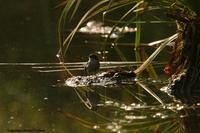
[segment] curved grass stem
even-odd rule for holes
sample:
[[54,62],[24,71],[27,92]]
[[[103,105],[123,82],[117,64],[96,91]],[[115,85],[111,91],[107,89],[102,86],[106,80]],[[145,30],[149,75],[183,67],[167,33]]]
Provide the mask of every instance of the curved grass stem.
[[165,47],[166,46],[168,45],[178,37],[178,33],[175,34],[168,38],[166,38],[164,42],[155,50],[145,62],[134,71],[136,74],[140,74],[143,70],[147,68],[147,67],[155,58]]

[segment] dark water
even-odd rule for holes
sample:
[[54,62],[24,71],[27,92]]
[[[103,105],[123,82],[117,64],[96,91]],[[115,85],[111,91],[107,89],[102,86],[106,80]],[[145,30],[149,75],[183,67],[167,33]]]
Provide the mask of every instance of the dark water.
[[[155,65],[156,70],[159,74],[159,80],[153,80],[145,73],[140,79],[141,83],[150,89],[159,96],[163,103],[161,103],[138,84],[132,85],[101,87],[97,86],[76,88],[68,87],[64,85],[64,81],[67,77],[65,71],[56,72],[53,70],[61,70],[54,63],[58,62],[56,55],[58,50],[57,35],[57,26],[59,14],[61,13],[61,8],[55,8],[59,1],[46,0],[40,1],[9,1],[1,1],[0,16],[1,16],[0,25],[1,54],[0,59],[0,117],[0,132],[30,132],[61,133],[65,132],[70,133],[91,133],[100,131],[111,132],[153,132],[157,133],[162,132],[198,132],[199,124],[199,103],[192,105],[185,105],[175,101],[174,99],[160,89],[168,84],[168,77],[162,73],[164,65]],[[96,35],[91,35],[79,33],[72,45],[68,50],[66,58],[67,62],[83,62],[87,60],[87,56],[91,53],[100,51],[100,45],[104,39]],[[164,38],[172,34],[175,28],[174,24],[164,25],[153,24],[150,26],[144,24],[142,39],[145,43]],[[100,61],[119,61],[120,57],[114,48],[109,44],[104,57],[100,56]],[[118,46],[129,61],[134,61],[135,57],[133,53],[134,47],[127,45]],[[160,62],[165,62],[169,57],[169,49],[167,48],[155,59]],[[89,110],[84,103],[88,97],[95,109]],[[135,33],[129,33],[128,38],[123,38],[121,42],[129,43],[134,41],[129,39]],[[84,71],[72,71],[76,75],[81,75]],[[152,52],[156,48],[147,48],[148,53]],[[76,91],[82,96],[82,100],[77,96]],[[89,90],[95,90],[93,94]],[[96,17],[97,20],[101,17]]]

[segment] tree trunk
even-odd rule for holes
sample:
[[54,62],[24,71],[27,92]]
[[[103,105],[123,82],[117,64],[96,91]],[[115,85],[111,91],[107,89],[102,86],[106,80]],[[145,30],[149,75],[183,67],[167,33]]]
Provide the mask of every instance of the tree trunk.
[[182,46],[175,50],[177,56],[180,56],[178,61],[179,66],[176,73],[175,73],[169,86],[171,90],[171,93],[178,99],[185,103],[195,103],[200,101],[200,89],[199,91],[200,85],[200,23],[199,19],[195,18],[194,20],[189,21],[186,23],[184,23],[184,27],[182,32],[180,34],[181,41],[179,41],[179,45],[181,44]]

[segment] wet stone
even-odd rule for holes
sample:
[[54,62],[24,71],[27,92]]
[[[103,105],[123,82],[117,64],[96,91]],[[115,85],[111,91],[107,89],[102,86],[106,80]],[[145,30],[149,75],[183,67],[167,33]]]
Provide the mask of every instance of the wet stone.
[[134,72],[130,71],[123,71],[115,70],[117,71],[112,70],[110,71],[98,73],[94,75],[86,76],[74,76],[70,78],[69,78],[65,81],[65,85],[67,86],[74,87],[89,86],[93,85],[94,86],[104,86],[124,84],[135,84],[136,78],[136,74]]
[[169,93],[172,97],[173,95],[175,99],[182,102],[183,103],[191,104],[196,103],[198,103],[200,101],[200,97],[199,94],[200,94],[198,83],[195,87],[193,86],[189,86],[193,84],[189,83],[190,81],[191,83],[190,79],[188,82],[188,76],[185,74],[188,74],[184,72],[176,76],[168,86],[169,91],[170,89]]

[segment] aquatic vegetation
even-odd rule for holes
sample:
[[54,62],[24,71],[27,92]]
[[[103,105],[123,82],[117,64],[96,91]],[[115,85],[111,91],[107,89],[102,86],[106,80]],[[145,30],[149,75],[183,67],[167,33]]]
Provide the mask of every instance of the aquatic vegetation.
[[[71,21],[81,3],[81,0],[75,1],[69,0],[66,4],[61,15],[58,28],[60,48],[57,56],[62,64],[61,68],[67,72],[71,77],[66,80],[65,85],[72,87],[83,104],[101,119],[103,119],[103,122],[97,123],[93,123],[68,113],[64,113],[65,116],[79,123],[88,128],[108,132],[116,132],[118,133],[125,132],[186,132],[192,130],[184,123],[190,119],[190,116],[197,116],[198,113],[194,113],[193,106],[198,112],[199,108],[198,101],[189,105],[175,102],[173,98],[166,95],[163,91],[167,84],[170,84],[167,88],[171,88],[175,90],[174,93],[182,92],[183,89],[176,91],[178,89],[182,87],[191,89],[195,87],[200,88],[194,85],[199,81],[199,71],[192,67],[199,68],[199,50],[194,50],[198,48],[199,41],[197,37],[199,34],[199,7],[198,9],[199,2],[194,1],[180,0],[175,1],[173,0],[157,0],[159,1],[149,0],[145,1],[141,0],[102,0],[98,2],[87,11],[85,13],[72,31],[68,34],[66,38],[60,38],[64,31],[66,19],[70,16],[69,21]],[[119,67],[124,68],[124,72],[128,69],[138,77],[128,78],[122,78],[126,81],[119,80],[115,78],[115,74],[110,77],[106,77],[103,72],[90,76],[75,76],[71,70],[83,70],[84,63],[68,65],[65,60],[69,48],[76,34],[81,32],[84,33],[88,32],[94,34],[99,34],[104,38],[102,43],[99,44],[100,46],[99,50],[102,57],[105,61],[105,52],[108,46],[107,42],[111,42],[116,51],[123,62],[117,62],[119,63],[107,61],[109,68],[114,68]],[[145,46],[157,46],[155,51],[148,56],[147,57],[146,51],[141,49],[142,22],[148,22],[149,20],[142,21],[142,14],[157,10],[158,11],[165,11],[167,16],[175,21],[177,26],[178,31],[164,39],[163,39],[146,44]],[[145,79],[138,80],[142,75],[144,70],[148,71],[150,77],[156,79],[160,76],[157,75],[153,66],[153,61],[166,46],[172,46],[174,50],[172,54],[172,59],[167,63],[167,67],[165,67],[165,71],[169,76],[173,75],[171,69],[174,64],[178,66],[170,82],[164,80],[159,84],[154,85],[152,80],[151,84],[145,83]],[[124,53],[120,50],[116,44],[119,43],[122,36],[129,31],[134,33],[135,35],[130,38],[131,41],[130,45],[133,50],[133,54],[135,57],[136,64],[139,63],[136,67],[130,67]],[[105,90],[112,89],[113,85],[117,85],[119,82],[119,86],[114,86],[114,88],[120,90],[121,96],[123,98],[112,98],[115,96],[103,93]],[[90,20],[98,14],[102,14],[102,23],[98,23],[94,26]],[[117,20],[108,17],[109,15],[118,11],[120,9],[126,10],[119,15]],[[179,74],[186,69],[188,70],[184,76],[179,78]],[[187,52],[186,48],[195,51],[194,55]],[[101,71],[103,67],[107,73],[107,66],[102,66],[103,62],[101,62]],[[190,81],[194,84],[189,85],[184,82]],[[160,20],[159,23],[164,23],[169,22]],[[106,23],[112,24],[112,26],[106,26]],[[193,91],[190,92],[183,95],[190,95]],[[190,43],[194,41],[195,47]],[[190,114],[184,113],[186,112],[193,112]],[[179,80],[174,80],[177,76]],[[87,28],[82,26],[86,24]],[[132,103],[127,101],[131,99]],[[108,114],[106,110],[110,110]],[[169,89],[164,90],[169,92]],[[121,95],[126,95],[125,98]],[[191,78],[190,73],[193,77]]]

